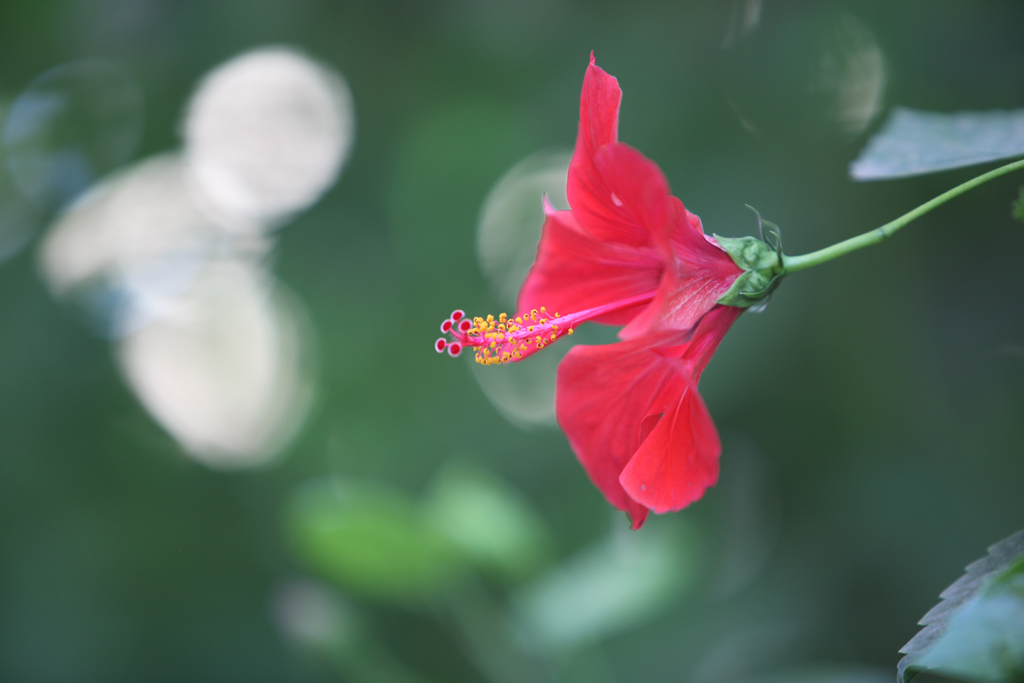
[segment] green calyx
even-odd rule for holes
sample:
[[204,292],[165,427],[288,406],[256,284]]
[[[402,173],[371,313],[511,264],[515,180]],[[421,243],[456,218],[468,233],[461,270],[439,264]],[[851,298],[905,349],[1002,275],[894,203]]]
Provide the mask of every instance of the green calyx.
[[736,280],[730,289],[716,302],[719,304],[745,308],[767,303],[768,298],[782,280],[784,274],[782,253],[778,241],[773,245],[754,237],[727,238],[714,235],[715,239],[721,248],[727,252],[733,260],[744,272]]

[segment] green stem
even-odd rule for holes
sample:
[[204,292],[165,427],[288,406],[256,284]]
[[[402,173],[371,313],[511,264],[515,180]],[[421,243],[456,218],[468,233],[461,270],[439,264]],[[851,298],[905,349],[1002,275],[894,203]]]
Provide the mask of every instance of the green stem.
[[784,272],[788,274],[809,268],[829,261],[843,255],[883,241],[905,225],[950,200],[988,181],[1024,167],[1024,158],[988,172],[951,189],[900,217],[878,228],[817,251],[802,255],[783,257]]

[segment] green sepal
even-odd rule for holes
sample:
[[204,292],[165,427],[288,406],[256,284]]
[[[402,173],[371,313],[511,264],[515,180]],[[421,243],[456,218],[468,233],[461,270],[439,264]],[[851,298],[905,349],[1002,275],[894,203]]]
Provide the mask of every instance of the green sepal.
[[761,240],[751,236],[735,238],[722,237],[714,235],[716,241],[745,272],[738,277],[731,288],[715,303],[737,307],[747,308],[764,302],[778,286],[783,276],[781,261],[777,248]]
[[747,271],[737,278],[732,286],[716,303],[723,305],[745,308],[753,306],[765,301],[777,287],[782,280],[783,274],[772,274],[766,270]]
[[736,238],[722,237],[715,233],[714,237],[719,246],[728,253],[735,263],[745,271],[761,270],[775,267],[779,263],[776,251],[771,245],[755,237],[749,236]]

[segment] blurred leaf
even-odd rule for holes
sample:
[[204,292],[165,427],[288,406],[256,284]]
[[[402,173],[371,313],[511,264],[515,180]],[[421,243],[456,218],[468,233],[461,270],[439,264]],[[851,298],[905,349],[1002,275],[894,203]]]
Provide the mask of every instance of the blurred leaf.
[[898,667],[898,681],[908,683],[918,672],[929,669],[977,681],[995,682],[1024,680],[1024,529],[989,548],[989,555],[969,565],[966,574],[940,594],[943,600],[925,615],[920,623],[927,626],[900,650],[905,654]]
[[919,111],[903,108],[895,108],[879,132],[874,135],[850,167],[850,176],[856,180],[878,180],[923,174],[989,162],[1024,154],[1024,109],[1009,111],[960,112],[951,114]]
[[1024,186],[1020,186],[1018,199],[1012,204],[1012,216],[1017,220],[1024,223]]
[[496,477],[461,466],[449,466],[440,472],[425,507],[425,517],[435,530],[446,537],[475,562],[497,572],[504,577],[514,580],[523,578],[539,568],[550,555],[551,541],[543,522],[521,495]]
[[696,538],[693,530],[680,519],[659,520],[660,524],[648,525],[641,534],[623,529],[527,586],[518,596],[517,607],[524,626],[543,644],[555,648],[572,648],[642,623],[673,604],[695,577]]
[[438,592],[458,573],[462,565],[459,554],[449,541],[422,522],[412,503],[392,491],[320,481],[307,485],[293,500],[289,510],[288,525],[291,537],[301,559],[312,569],[352,591],[373,597],[389,599],[409,599]]

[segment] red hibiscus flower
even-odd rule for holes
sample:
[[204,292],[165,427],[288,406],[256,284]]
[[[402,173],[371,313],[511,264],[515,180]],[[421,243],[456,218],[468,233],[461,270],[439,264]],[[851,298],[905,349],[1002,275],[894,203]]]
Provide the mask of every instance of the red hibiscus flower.
[[545,202],[546,219],[535,263],[522,286],[517,315],[468,319],[458,310],[440,328],[452,337],[437,339],[435,350],[457,356],[464,347],[474,347],[478,363],[516,362],[564,336],[585,320],[624,326],[619,335],[624,341],[606,346],[573,348],[558,368],[556,415],[582,465],[611,504],[629,514],[634,528],[641,527],[650,509],[658,513],[681,509],[697,499],[717,480],[720,445],[715,427],[696,387],[701,371],[743,308],[719,303],[725,297],[735,304],[737,281],[748,272],[713,238],[704,234],[700,220],[672,195],[659,167],[636,150],[616,140],[621,92],[616,79],[597,67],[592,54],[583,85],[578,136],[568,175],[569,211],[558,211]]

